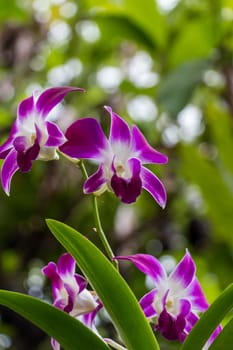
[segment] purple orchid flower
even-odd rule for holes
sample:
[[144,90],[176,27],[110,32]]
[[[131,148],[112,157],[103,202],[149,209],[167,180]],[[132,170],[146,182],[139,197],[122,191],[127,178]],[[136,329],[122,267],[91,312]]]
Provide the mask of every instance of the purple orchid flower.
[[[168,277],[162,264],[153,256],[146,254],[139,254],[128,256],[119,256],[115,258],[118,260],[128,260],[134,263],[137,268],[151,278],[156,287],[140,299],[140,304],[146,317],[154,324],[154,329],[160,332],[167,340],[178,340],[182,343],[185,339],[195,324],[199,319],[198,312],[204,312],[208,307],[208,303],[201,288],[199,281],[195,275],[196,267],[194,262],[190,254],[187,250],[185,255]],[[217,336],[221,330],[220,325],[211,336],[204,348],[206,350]]]
[[85,118],[75,121],[67,130],[65,135],[67,140],[59,149],[68,156],[76,158],[92,159],[99,163],[99,167],[96,173],[89,177],[84,184],[84,192],[87,194],[97,192],[101,193],[107,188],[112,191],[125,203],[130,203],[135,202],[140,193],[143,188],[150,193],[163,209],[166,203],[166,192],[162,183],[151,171],[144,167],[144,164],[167,164],[168,158],[151,147],[137,126],[133,125],[131,130],[126,122],[118,115],[112,111],[111,107],[105,106],[111,117],[111,126],[109,140],[105,135],[98,121],[93,118]]
[[[78,319],[95,332],[97,333],[94,323],[95,316],[102,306],[102,304],[91,292],[87,290],[87,282],[84,277],[75,273],[75,260],[70,254],[66,253],[61,255],[56,266],[55,262],[50,262],[42,269],[42,273],[52,280],[52,292],[54,301],[53,305],[58,308],[66,312],[72,316]],[[59,350],[61,345],[52,337],[51,343],[54,350]]]
[[25,99],[19,104],[18,108],[16,121],[14,123],[8,139],[4,144],[0,146],[0,159],[4,159],[4,161],[1,172],[1,178],[2,186],[7,195],[9,196],[11,180],[16,171],[27,172],[31,169],[33,161],[37,159],[46,160],[57,159],[58,157],[56,149],[63,144],[66,140],[62,132],[56,124],[48,120],[48,116],[51,110],[59,103],[60,103],[67,93],[74,91],[84,91],[83,89],[74,87],[65,86],[50,88],[42,92],[37,98],[33,95]]

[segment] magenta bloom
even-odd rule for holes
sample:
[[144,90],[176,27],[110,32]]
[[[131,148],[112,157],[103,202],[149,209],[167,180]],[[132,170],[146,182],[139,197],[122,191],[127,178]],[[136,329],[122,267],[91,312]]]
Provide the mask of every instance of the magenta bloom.
[[[169,276],[160,262],[153,256],[145,254],[139,254],[128,256],[119,256],[115,259],[124,260],[128,260],[134,263],[137,268],[151,278],[156,287],[140,299],[140,304],[146,316],[154,325],[154,329],[160,332],[167,340],[177,340],[183,342],[199,318],[198,313],[203,312],[208,308],[208,304],[195,273],[196,269],[194,261],[187,250],[185,255]],[[208,342],[208,347],[221,330],[220,325],[213,334]]]
[[[101,302],[97,300],[97,298],[93,296],[91,292],[86,289],[87,285],[85,278],[80,275],[75,273],[75,260],[70,254],[66,253],[59,258],[57,265],[53,262],[49,262],[42,270],[43,274],[50,278],[52,283],[52,292],[54,301],[53,305],[58,308],[68,313],[72,316],[77,318],[84,323],[84,324],[95,332],[94,319],[97,313],[102,306]],[[56,340],[52,338],[51,343],[54,350],[60,350],[60,345]]]
[[141,192],[142,188],[146,189],[154,198],[163,209],[166,203],[166,192],[162,183],[151,171],[144,167],[144,164],[152,164],[156,163],[161,164],[167,163],[167,157],[154,149],[149,145],[137,126],[133,125],[131,131],[128,125],[122,118],[112,111],[111,107],[105,107],[111,117],[111,126],[109,140],[105,135],[98,121],[93,118],[86,118],[75,121],[67,130],[65,135],[67,140],[59,149],[70,157],[95,160],[99,165],[98,171],[88,178],[84,185],[84,192],[87,194],[99,191],[100,193],[107,188],[112,191],[125,203],[134,203]]
[[49,160],[59,158],[55,150],[65,142],[65,138],[62,132],[56,124],[48,120],[48,116],[51,110],[64,98],[66,94],[72,91],[83,91],[83,89],[72,87],[67,87],[63,86],[50,88],[41,93],[38,97],[32,96],[23,100],[18,106],[17,117],[11,130],[10,135],[6,142],[0,147],[0,159],[4,159],[4,161],[1,172],[1,182],[4,190],[9,196],[11,180],[16,171],[27,172],[31,169],[33,161],[37,159],[44,160]]

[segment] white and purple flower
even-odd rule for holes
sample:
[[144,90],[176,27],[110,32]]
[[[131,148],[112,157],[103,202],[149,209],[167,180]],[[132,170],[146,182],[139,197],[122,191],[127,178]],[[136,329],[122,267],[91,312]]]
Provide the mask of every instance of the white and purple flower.
[[107,189],[112,191],[125,203],[130,203],[135,202],[140,193],[143,188],[150,193],[163,209],[166,203],[166,192],[162,183],[151,171],[144,167],[144,164],[163,164],[167,163],[168,159],[164,154],[160,153],[150,146],[137,126],[133,125],[131,130],[126,122],[118,115],[112,111],[111,107],[105,106],[106,109],[109,113],[111,117],[111,126],[109,140],[105,135],[98,121],[93,118],[85,118],[75,121],[67,130],[65,135],[67,140],[59,149],[65,154],[73,158],[90,159],[95,160],[99,165],[98,171],[88,178],[84,185],[84,192],[87,194],[95,192],[101,192]]
[[[53,305],[58,308],[66,312],[72,316],[78,319],[95,332],[97,333],[94,323],[95,316],[102,306],[102,304],[87,288],[87,282],[84,277],[75,273],[75,260],[70,254],[66,253],[59,257],[57,264],[50,262],[42,270],[43,274],[50,278],[52,283],[52,292],[54,301]],[[54,350],[60,350],[60,345],[56,340],[52,338],[51,343]]]
[[[208,303],[201,288],[199,281],[195,275],[196,271],[196,266],[189,252],[186,250],[186,254],[173,270],[169,276],[167,274],[162,264],[153,256],[146,254],[139,254],[128,256],[119,256],[115,258],[118,260],[130,260],[138,269],[151,278],[154,283],[155,287],[140,300],[140,304],[146,317],[153,323],[155,330],[160,332],[167,340],[178,340],[182,343],[185,339],[195,324],[199,319],[199,313],[206,311],[208,307]],[[220,325],[212,335],[203,349],[207,349],[222,329]]]
[[9,196],[11,180],[16,171],[27,172],[31,169],[33,161],[37,159],[46,160],[57,159],[58,157],[56,150],[60,146],[65,142],[65,138],[62,132],[56,124],[48,120],[48,116],[51,110],[59,103],[60,103],[67,93],[74,91],[83,91],[83,89],[66,86],[56,87],[47,89],[41,93],[38,97],[32,96],[23,100],[18,106],[17,117],[11,130],[10,135],[6,142],[0,146],[0,159],[4,159],[4,161],[1,172],[1,182],[4,190]]

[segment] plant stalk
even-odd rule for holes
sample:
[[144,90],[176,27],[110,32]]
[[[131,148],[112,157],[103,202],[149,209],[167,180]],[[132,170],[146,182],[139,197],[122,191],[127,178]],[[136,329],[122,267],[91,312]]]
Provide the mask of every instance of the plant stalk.
[[[109,258],[112,262],[112,263],[118,271],[118,261],[114,259],[113,261],[114,256],[115,257],[102,227],[101,221],[100,218],[98,205],[97,198],[97,197],[94,193],[92,196],[92,202],[94,215],[94,219],[96,228],[96,232],[97,232],[102,243]],[[88,175],[85,167],[82,160],[80,160],[77,164],[81,171],[85,179],[85,181],[88,177]]]

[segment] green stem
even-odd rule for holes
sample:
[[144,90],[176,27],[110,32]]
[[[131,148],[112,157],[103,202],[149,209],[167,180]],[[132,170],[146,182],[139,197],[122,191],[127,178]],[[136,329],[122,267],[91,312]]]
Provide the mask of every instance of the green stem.
[[104,338],[105,342],[115,349],[120,350],[127,350],[127,349],[111,339],[107,338]]
[[80,160],[75,164],[77,164],[81,171],[85,180],[89,179],[88,178],[88,175],[86,169],[82,160]]
[[97,197],[93,194],[92,198],[93,200],[93,206],[95,222],[97,231],[108,256],[111,260],[113,264],[117,269],[118,267],[118,262],[115,260],[113,260],[114,256],[110,245],[103,230],[100,219],[98,205],[97,201]]
[[[97,198],[95,194],[93,194],[92,197],[93,209],[94,213],[94,217],[96,228],[96,232],[97,232],[102,243],[108,256],[112,262],[114,266],[118,269],[118,264],[117,260],[113,260],[114,256],[113,252],[109,243],[102,227],[101,221],[100,218],[99,211],[98,207]],[[81,171],[85,179],[89,178],[85,167],[82,160],[80,160],[77,164]]]

